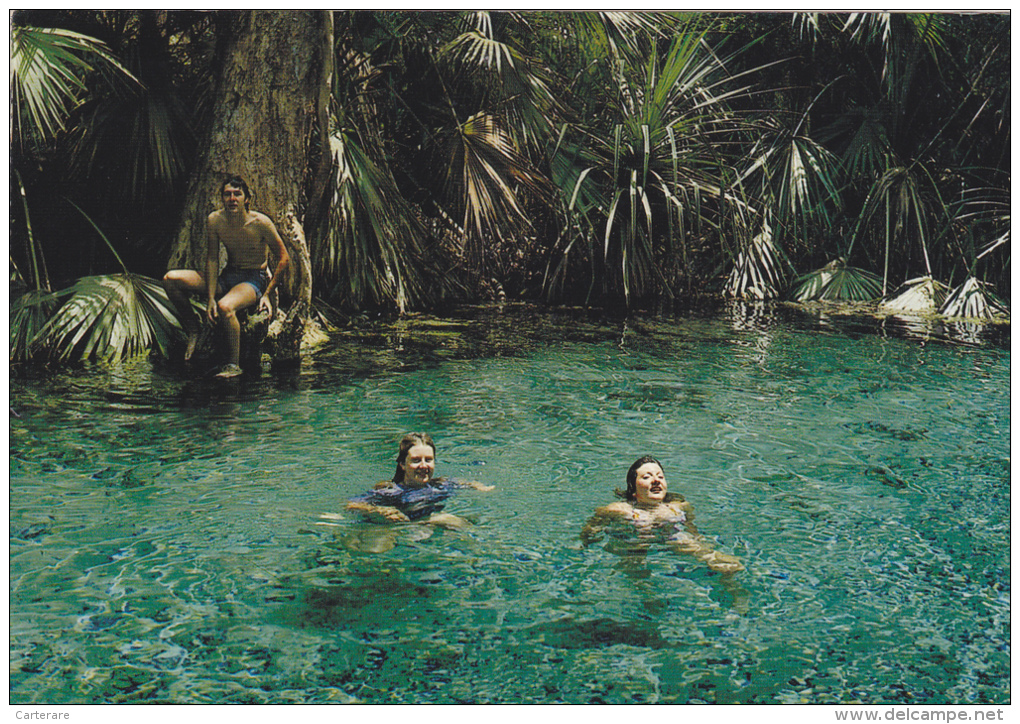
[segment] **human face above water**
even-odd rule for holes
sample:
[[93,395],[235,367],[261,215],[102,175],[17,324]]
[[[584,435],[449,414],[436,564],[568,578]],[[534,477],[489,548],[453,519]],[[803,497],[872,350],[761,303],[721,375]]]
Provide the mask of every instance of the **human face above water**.
[[404,472],[404,482],[423,486],[432,479],[435,471],[435,457],[433,448],[427,445],[418,444],[410,447],[402,465]]
[[639,504],[657,504],[664,501],[668,486],[662,469],[658,464],[649,462],[638,468],[636,472],[635,502]]
[[229,213],[237,213],[245,209],[246,196],[244,190],[233,185],[227,184],[224,187],[221,195],[224,207]]

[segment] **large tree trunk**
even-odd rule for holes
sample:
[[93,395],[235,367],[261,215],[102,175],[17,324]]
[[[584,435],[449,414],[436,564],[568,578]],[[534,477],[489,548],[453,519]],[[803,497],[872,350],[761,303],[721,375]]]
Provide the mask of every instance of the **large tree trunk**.
[[205,218],[219,206],[219,188],[228,173],[245,177],[253,194],[251,208],[272,217],[291,256],[291,264],[280,284],[282,300],[295,324],[301,324],[311,301],[311,271],[302,223],[307,213],[316,214],[329,164],[327,116],[332,60],[333,23],[330,11],[222,11],[217,17],[219,75],[212,114],[204,150],[190,184],[176,243],[169,262],[170,268],[203,268],[205,253]]

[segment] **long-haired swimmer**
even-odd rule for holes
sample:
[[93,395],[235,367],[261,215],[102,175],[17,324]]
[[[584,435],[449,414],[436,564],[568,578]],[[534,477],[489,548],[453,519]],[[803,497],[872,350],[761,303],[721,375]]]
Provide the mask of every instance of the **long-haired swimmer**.
[[[391,480],[378,484],[369,491],[350,499],[346,506],[347,510],[361,513],[368,520],[379,523],[418,523],[455,529],[467,527],[469,523],[461,517],[442,511],[448,500],[459,489],[468,488],[481,491],[490,491],[494,487],[477,482],[436,476],[436,447],[430,435],[420,432],[406,434],[399,443],[396,470]],[[393,546],[392,536],[384,533],[381,545],[383,550]],[[431,536],[431,531],[419,531],[415,536],[418,540]],[[370,546],[373,550],[381,546]]]

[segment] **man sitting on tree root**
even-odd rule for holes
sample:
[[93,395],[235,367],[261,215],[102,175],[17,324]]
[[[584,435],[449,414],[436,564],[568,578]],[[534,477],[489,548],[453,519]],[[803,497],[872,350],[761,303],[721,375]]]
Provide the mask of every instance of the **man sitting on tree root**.
[[[202,323],[191,312],[189,295],[205,292],[208,298],[206,319],[211,326],[220,321],[228,344],[229,362],[217,376],[226,378],[239,375],[240,329],[237,312],[256,305],[269,305],[270,295],[289,263],[289,255],[273,222],[268,216],[250,209],[250,193],[246,182],[239,176],[229,176],[221,187],[222,208],[210,214],[207,220],[207,246],[205,274],[191,269],[177,269],[167,272],[163,280],[163,286],[177,310],[188,337],[184,360],[189,362],[197,346]],[[217,278],[220,242],[227,250],[227,265]],[[279,260],[271,277],[268,273],[269,252]]]

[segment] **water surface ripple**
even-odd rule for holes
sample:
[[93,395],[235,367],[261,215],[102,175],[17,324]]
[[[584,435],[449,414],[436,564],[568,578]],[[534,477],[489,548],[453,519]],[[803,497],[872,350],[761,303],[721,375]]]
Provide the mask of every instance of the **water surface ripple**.
[[[601,702],[1009,703],[1010,697],[1009,343],[892,336],[885,327],[811,320],[780,313],[602,321],[584,315],[482,310],[444,319],[423,316],[345,330],[296,370],[253,375],[220,385],[158,360],[12,379],[10,434],[10,697],[12,703]],[[372,527],[343,512],[344,500],[392,473],[396,439],[408,430],[429,430],[437,441],[440,471],[494,485],[492,493],[463,492],[447,508],[473,523],[466,532],[439,531],[426,540],[402,530],[393,549],[376,554],[352,551],[346,543]],[[662,547],[634,557],[620,539],[582,547],[578,532],[594,509],[611,501],[629,463],[643,453],[662,459],[672,488],[693,502],[700,531],[748,567],[730,580]]]

